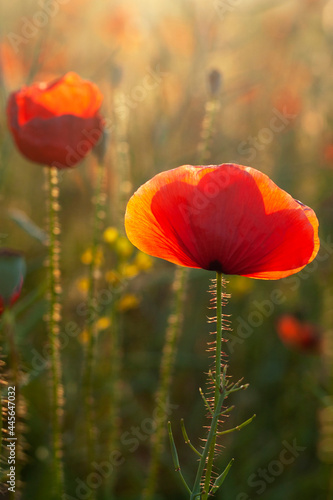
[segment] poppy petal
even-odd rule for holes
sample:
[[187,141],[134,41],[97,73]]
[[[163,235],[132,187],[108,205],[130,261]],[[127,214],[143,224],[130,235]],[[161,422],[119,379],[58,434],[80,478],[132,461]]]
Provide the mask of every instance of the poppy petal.
[[276,326],[278,335],[282,341],[288,346],[296,348],[302,351],[312,352],[315,353],[320,351],[321,343],[321,331],[317,325],[302,320],[291,314],[284,314],[278,318]]
[[125,220],[126,232],[132,243],[147,253],[184,266],[207,269],[222,272],[226,274],[237,274],[259,279],[278,279],[297,272],[314,259],[319,249],[318,222],[313,211],[295,200],[287,193],[278,187],[264,174],[252,168],[233,164],[225,164],[217,166],[196,167],[187,165],[159,174],[142,186],[133,196],[128,203]]

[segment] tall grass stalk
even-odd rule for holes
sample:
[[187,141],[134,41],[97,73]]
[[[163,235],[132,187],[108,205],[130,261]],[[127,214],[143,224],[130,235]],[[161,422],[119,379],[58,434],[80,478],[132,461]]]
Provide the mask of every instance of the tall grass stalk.
[[[107,378],[108,396],[108,406],[105,413],[108,419],[108,425],[103,436],[103,445],[106,451],[106,457],[110,457],[110,451],[117,449],[118,445],[120,421],[119,410],[122,396],[121,377],[122,356],[121,339],[121,333],[122,327],[120,323],[119,315],[114,302],[110,313],[111,321],[111,325],[108,341],[106,353],[107,357],[108,369],[106,374]],[[105,497],[109,500],[115,500],[114,489],[116,478],[115,472],[108,475],[105,481],[104,491]],[[105,361],[105,353],[104,358]]]
[[163,452],[164,442],[166,434],[166,428],[167,416],[164,409],[169,396],[177,348],[178,341],[183,321],[183,314],[186,292],[187,270],[179,267],[175,272],[175,276],[172,287],[173,297],[172,311],[168,319],[168,323],[160,368],[160,383],[156,395],[156,401],[157,403],[155,412],[156,418],[156,429],[152,441],[151,461],[146,488],[143,493],[143,499],[148,500],[153,499],[155,494],[160,458]]
[[[86,318],[87,344],[83,380],[84,401],[85,409],[85,428],[87,451],[88,468],[91,467],[96,455],[96,430],[94,414],[94,368],[96,360],[97,323],[98,315],[97,292],[97,284],[99,272],[97,262],[97,258],[100,239],[105,216],[105,194],[103,191],[104,174],[105,170],[102,163],[98,163],[97,168],[95,188],[93,198],[93,228],[91,254],[91,259],[88,278],[89,282],[88,297],[88,314]],[[93,488],[89,497],[92,500],[96,499],[96,493]]]
[[321,400],[323,405],[320,411],[319,426],[320,433],[319,434],[318,451],[319,457],[324,463],[328,464],[329,473],[327,489],[327,500],[333,499],[333,452],[331,444],[331,437],[333,433],[333,423],[332,419],[333,409],[333,333],[332,329],[333,319],[333,311],[332,306],[333,294],[332,285],[328,284],[324,292],[323,301],[323,325],[325,329],[323,335],[323,348],[322,350],[324,365],[326,369],[327,383],[327,396]]
[[220,107],[220,103],[219,94],[221,86],[221,74],[216,70],[212,70],[209,75],[208,81],[209,85],[209,98],[206,103],[204,116],[201,127],[201,132],[200,141],[198,147],[198,151],[199,165],[206,164],[211,156],[212,143],[216,127],[216,120]]
[[64,491],[64,475],[62,458],[63,450],[61,424],[62,420],[64,399],[62,380],[62,372],[60,354],[60,345],[59,340],[61,313],[61,305],[59,299],[61,292],[61,276],[59,264],[60,254],[60,245],[59,236],[61,232],[58,218],[59,204],[58,170],[54,167],[45,167],[47,198],[48,228],[48,257],[47,261],[48,275],[48,334],[51,347],[51,374],[52,378],[51,389],[51,411],[52,415],[53,447],[52,451],[53,461],[54,498],[57,499],[61,498]]

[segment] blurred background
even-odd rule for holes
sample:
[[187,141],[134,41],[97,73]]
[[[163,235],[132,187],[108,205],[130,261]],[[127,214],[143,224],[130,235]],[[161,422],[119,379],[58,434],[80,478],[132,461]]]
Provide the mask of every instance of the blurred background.
[[[98,443],[98,464],[114,458],[112,473],[96,489],[98,499],[134,500],[141,497],[149,469],[150,445],[160,362],[172,300],[173,265],[141,254],[126,239],[122,220],[128,198],[144,182],[157,173],[184,164],[213,164],[233,162],[254,167],[269,175],[283,189],[315,210],[319,220],[322,245],[318,258],[298,275],[279,281],[263,282],[231,275],[227,289],[232,296],[225,311],[231,315],[233,328],[224,347],[234,382],[243,376],[250,388],[234,395],[229,403],[236,405],[225,426],[230,429],[257,413],[256,419],[245,429],[225,436],[217,465],[221,471],[233,456],[236,460],[217,498],[232,500],[333,499],[333,311],[332,234],[333,212],[333,0],[180,0],[176,2],[81,0],[3,0],[0,5],[0,79],[1,91],[0,144],[0,245],[24,252],[28,270],[21,297],[13,309],[16,320],[16,340],[21,360],[24,405],[23,417],[25,442],[21,468],[23,500],[47,500],[50,480],[50,423],[47,376],[49,354],[45,323],[45,198],[43,168],[24,159],[15,149],[6,124],[6,102],[10,92],[35,81],[49,81],[71,70],[99,85],[104,97],[102,112],[106,120],[106,208],[105,229],[99,250],[100,312],[95,385],[96,432]],[[90,262],[92,192],[96,160],[92,154],[76,168],[60,173],[63,307],[62,356],[65,388],[64,449],[67,499],[85,499],[83,458],[84,454],[82,388],[80,384],[85,346],[84,307],[87,290],[87,266]],[[207,324],[211,272],[190,270],[182,329],[179,340],[168,412],[172,425],[184,475],[192,485],[198,461],[181,436],[180,419],[184,417],[191,442],[199,447],[205,434],[206,416],[198,388],[205,387],[210,360],[206,350],[212,325]],[[155,500],[188,497],[174,470],[169,448],[166,442]],[[4,335],[0,336],[4,358],[9,351]],[[198,147],[208,135],[210,139],[204,153]]]

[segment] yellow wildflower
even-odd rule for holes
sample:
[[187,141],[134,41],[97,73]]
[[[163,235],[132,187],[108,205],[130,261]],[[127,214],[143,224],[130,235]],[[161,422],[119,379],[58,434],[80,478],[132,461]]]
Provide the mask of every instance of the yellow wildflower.
[[90,248],[88,248],[81,256],[81,262],[86,265],[89,265],[91,263],[92,259],[92,252]]
[[115,286],[120,284],[121,283],[121,279],[120,274],[113,270],[110,270],[105,273],[105,278],[107,282]]
[[[92,250],[93,249],[89,248],[81,255],[81,262],[86,265],[90,265],[92,261]],[[95,261],[96,266],[99,267],[103,264],[104,260],[103,250],[99,247],[96,252]]]
[[119,237],[117,241],[116,240],[115,248],[118,255],[120,257],[125,259],[130,257],[134,251],[134,247],[126,237]]
[[230,281],[230,287],[231,293],[240,296],[246,295],[246,294],[250,293],[253,288],[253,280],[247,280],[245,279],[241,276],[235,276],[234,279]]
[[153,259],[148,255],[143,252],[139,251],[136,256],[135,259],[135,263],[140,271],[146,271],[150,269],[153,265]]
[[77,287],[79,291],[83,292],[87,292],[89,289],[89,280],[86,278],[81,278],[77,283]]
[[109,244],[113,244],[117,239],[119,235],[118,231],[115,227],[111,227],[106,228],[103,234],[103,238],[105,242]]
[[98,319],[96,323],[96,328],[100,331],[107,329],[111,324],[111,322],[110,318],[105,316]]
[[137,308],[140,302],[138,298],[138,297],[133,294],[125,294],[119,301],[117,307],[119,311],[123,312],[128,310]]
[[138,275],[140,271],[139,271],[138,267],[134,264],[131,264],[125,263],[119,267],[121,268],[119,269],[122,276],[128,278],[132,278]]
[[89,339],[88,331],[85,329],[83,330],[82,331],[79,336],[79,340],[84,344],[88,344],[87,343]]

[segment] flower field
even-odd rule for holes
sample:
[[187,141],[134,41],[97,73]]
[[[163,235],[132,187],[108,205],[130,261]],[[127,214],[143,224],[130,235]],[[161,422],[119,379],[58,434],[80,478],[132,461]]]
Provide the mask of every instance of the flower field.
[[211,498],[227,500],[329,500],[333,498],[333,198],[332,194],[333,170],[333,0],[211,0],[180,0],[176,2],[79,0],[13,0],[0,6],[0,389],[1,401],[0,500],[207,500]]

